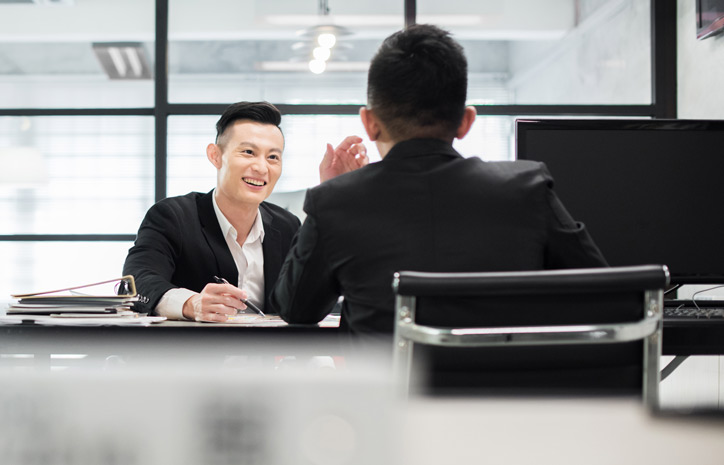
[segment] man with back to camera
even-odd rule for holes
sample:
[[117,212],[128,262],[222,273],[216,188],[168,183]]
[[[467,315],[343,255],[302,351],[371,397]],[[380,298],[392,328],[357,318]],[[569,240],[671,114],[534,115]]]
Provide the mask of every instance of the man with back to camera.
[[[247,299],[266,313],[276,313],[275,309],[268,305],[268,297],[300,222],[296,216],[282,208],[264,201],[271,193],[281,174],[284,137],[280,128],[281,115],[277,108],[266,102],[239,102],[228,107],[218,121],[216,141],[207,146],[206,155],[217,171],[217,184],[215,189],[206,194],[195,192],[162,200],[150,208],[140,226],[134,246],[129,251],[122,273],[134,275],[141,301],[136,304],[136,310],[178,319],[214,322],[223,322],[247,306],[239,299]],[[358,166],[366,160],[360,138],[350,136],[334,150],[329,145],[325,157],[329,173]],[[336,157],[350,150],[353,155],[345,165]],[[229,283],[215,283],[216,277]]]
[[326,316],[341,294],[344,298],[342,308],[342,325],[355,335],[387,339],[393,332],[394,297],[391,285],[395,270],[454,272],[530,270],[606,266],[606,262],[581,223],[573,221],[552,190],[553,180],[543,165],[532,161],[484,162],[476,157],[465,159],[451,147],[454,139],[466,136],[476,118],[475,108],[465,106],[467,83],[467,63],[461,46],[446,32],[432,25],[416,25],[387,37],[373,59],[368,73],[367,106],[360,109],[361,120],[369,137],[377,147],[383,160],[327,181],[307,192],[304,208],[307,215],[284,264],[271,298],[284,320],[293,323],[316,323]]

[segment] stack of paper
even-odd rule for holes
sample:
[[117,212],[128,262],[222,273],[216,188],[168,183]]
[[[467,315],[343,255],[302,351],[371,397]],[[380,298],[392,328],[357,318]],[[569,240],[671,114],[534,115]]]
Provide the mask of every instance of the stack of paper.
[[50,291],[11,295],[17,301],[8,305],[3,322],[10,323],[14,320],[23,321],[31,321],[38,324],[102,325],[115,324],[140,324],[144,325],[164,320],[164,317],[149,317],[132,310],[131,305],[138,299],[133,276],[128,275],[117,279]]

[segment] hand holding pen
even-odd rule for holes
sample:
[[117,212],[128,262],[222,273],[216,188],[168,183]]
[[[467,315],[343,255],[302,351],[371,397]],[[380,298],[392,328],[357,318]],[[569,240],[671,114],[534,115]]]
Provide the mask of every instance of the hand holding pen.
[[[237,315],[240,307],[246,305],[251,306],[247,300],[247,296],[246,292],[226,282],[221,278],[214,277],[215,283],[210,283],[205,286],[200,293],[194,295],[187,299],[183,305],[182,314],[186,319],[202,322],[227,322],[229,317]],[[240,301],[245,304],[240,306]],[[264,315],[260,311],[259,314]]]
[[[261,309],[247,299],[240,299],[247,307],[251,309],[259,315],[263,317],[265,316],[265,315]],[[214,276],[214,280],[219,284],[230,284],[225,278],[217,277],[219,276]]]

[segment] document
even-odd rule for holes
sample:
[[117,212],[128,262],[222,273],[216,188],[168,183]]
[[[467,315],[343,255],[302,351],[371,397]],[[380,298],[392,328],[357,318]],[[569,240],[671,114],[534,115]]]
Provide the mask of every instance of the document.
[[11,295],[17,302],[9,304],[6,314],[47,315],[62,313],[104,314],[116,314],[131,310],[130,306],[137,298],[134,276],[128,275],[120,278],[55,290]]
[[45,325],[148,325],[166,320],[166,317],[149,316],[132,311],[131,304],[137,300],[134,276],[128,275],[120,278],[49,291],[11,295],[17,301],[8,305],[6,309],[6,315],[0,318],[0,323],[7,324],[30,323]]

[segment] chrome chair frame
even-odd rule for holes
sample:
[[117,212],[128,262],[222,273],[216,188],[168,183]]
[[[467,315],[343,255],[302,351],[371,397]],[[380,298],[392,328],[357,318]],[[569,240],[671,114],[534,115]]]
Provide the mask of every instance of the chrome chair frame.
[[[668,269],[664,266],[649,265],[645,266],[567,270],[550,270],[523,272],[442,273],[431,273],[404,271],[394,273],[393,288],[396,295],[396,311],[393,367],[404,392],[409,392],[414,344],[421,344],[451,347],[485,347],[584,344],[608,344],[640,340],[644,340],[643,359],[643,400],[645,405],[654,408],[658,405],[658,388],[660,380],[659,363],[661,352],[663,289],[669,281]],[[459,291],[468,296],[501,295],[516,289],[529,293],[532,288],[527,283],[540,277],[556,280],[552,293],[563,293],[581,283],[590,284],[589,277],[596,283],[605,283],[608,276],[618,276],[608,286],[625,285],[620,276],[631,276],[634,281],[638,275],[661,275],[660,286],[653,289],[642,289],[644,297],[642,304],[644,317],[640,321],[606,324],[453,328],[421,325],[416,323],[416,295],[405,295],[406,280],[414,280],[418,289],[429,284],[435,288],[427,290],[427,295],[450,295],[457,296]]]

